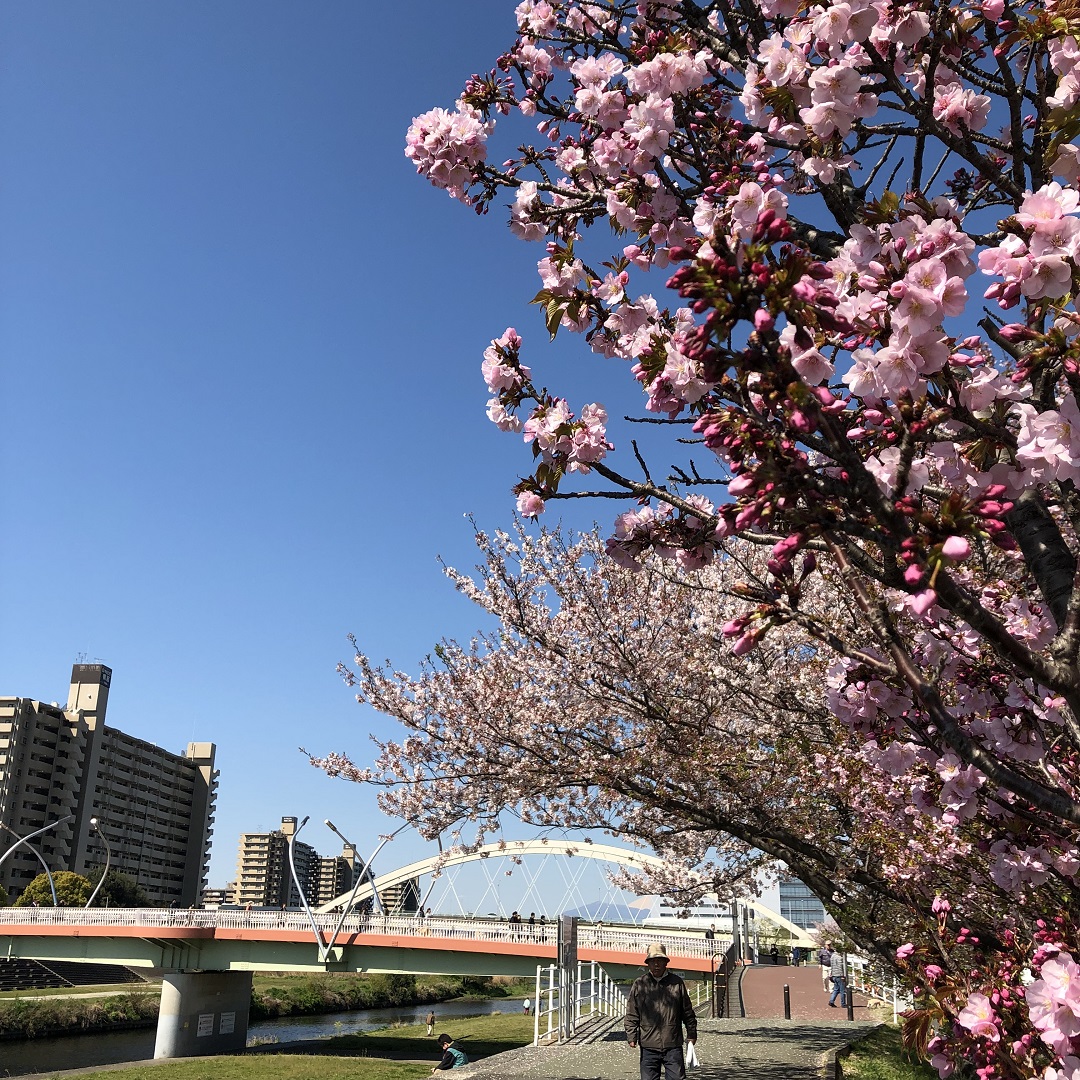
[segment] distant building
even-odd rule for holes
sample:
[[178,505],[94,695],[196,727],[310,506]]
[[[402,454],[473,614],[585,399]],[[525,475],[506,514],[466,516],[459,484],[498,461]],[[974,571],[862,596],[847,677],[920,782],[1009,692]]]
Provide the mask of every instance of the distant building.
[[327,903],[352,889],[362,869],[363,863],[352,845],[345,844],[341,855],[318,858],[312,883],[311,904],[317,906]]
[[823,903],[800,879],[781,876],[778,883],[779,897],[779,910],[781,915],[802,928],[809,930],[825,921],[825,911]]
[[265,833],[245,833],[240,836],[236,881],[231,901],[242,906],[299,908],[302,903],[289,867],[289,844],[292,839],[295,872],[310,905],[317,907],[350,890],[364,867],[353,846],[345,845],[341,856],[321,857],[314,847],[295,839],[297,824],[296,817],[283,817],[280,829]]
[[[0,856],[21,838],[53,822],[62,822],[32,842],[51,869],[85,874],[105,864],[104,839],[111,850],[110,867],[133,878],[154,904],[195,905],[206,882],[218,783],[213,743],[189,743],[184,754],[177,754],[104,725],[113,671],[103,664],[75,664],[66,707],[18,697],[0,697]],[[15,899],[42,869],[36,855],[24,845],[0,866],[0,883]]]
[[200,900],[201,906],[208,908],[216,908],[228,903],[232,903],[232,897],[233,883],[229,883],[225,888],[204,888],[202,892]]
[[[379,898],[386,915],[414,914],[418,912],[420,901],[420,884],[418,876],[385,888],[378,887]],[[379,880],[376,876],[376,887]]]

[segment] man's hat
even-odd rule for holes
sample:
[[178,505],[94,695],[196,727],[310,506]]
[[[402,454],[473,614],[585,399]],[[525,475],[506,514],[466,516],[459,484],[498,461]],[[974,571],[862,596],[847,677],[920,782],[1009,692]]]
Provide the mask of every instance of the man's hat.
[[668,961],[669,958],[664,945],[660,943],[653,943],[648,946],[645,959],[647,960],[660,958]]

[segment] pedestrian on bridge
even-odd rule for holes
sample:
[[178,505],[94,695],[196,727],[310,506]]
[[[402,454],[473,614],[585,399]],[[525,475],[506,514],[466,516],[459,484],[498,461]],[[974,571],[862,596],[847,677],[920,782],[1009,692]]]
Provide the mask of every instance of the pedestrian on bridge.
[[630,1048],[640,1046],[640,1080],[660,1080],[662,1068],[666,1080],[685,1080],[685,1061],[683,1053],[683,1027],[689,1044],[697,1040],[697,1019],[684,980],[667,970],[669,959],[663,944],[655,943],[648,947],[645,960],[647,972],[635,981],[628,997],[625,1016],[625,1027]]

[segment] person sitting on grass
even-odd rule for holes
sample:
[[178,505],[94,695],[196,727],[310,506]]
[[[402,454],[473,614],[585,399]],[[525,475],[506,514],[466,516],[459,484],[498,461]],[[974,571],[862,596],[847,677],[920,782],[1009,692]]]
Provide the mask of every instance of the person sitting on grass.
[[463,1051],[454,1046],[454,1040],[447,1034],[441,1034],[438,1039],[439,1046],[443,1051],[443,1057],[432,1071],[433,1075],[441,1070],[447,1070],[461,1067],[469,1063],[469,1058]]

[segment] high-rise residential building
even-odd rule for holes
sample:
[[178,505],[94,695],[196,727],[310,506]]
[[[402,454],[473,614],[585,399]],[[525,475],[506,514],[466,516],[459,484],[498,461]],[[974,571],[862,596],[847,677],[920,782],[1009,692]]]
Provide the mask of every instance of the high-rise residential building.
[[329,902],[352,889],[358,877],[362,872],[363,863],[352,844],[344,844],[341,856],[319,857],[315,870],[315,877],[312,883],[312,905],[321,905]]
[[418,876],[387,887],[378,889],[380,899],[384,912],[389,915],[416,914],[420,903],[420,882]]
[[300,901],[290,869],[289,847],[292,842],[296,874],[308,895],[312,866],[319,857],[312,846],[295,839],[297,824],[297,817],[283,817],[280,829],[266,833],[245,833],[241,835],[238,855],[235,896],[235,903],[260,907],[300,907]]
[[[104,865],[108,844],[110,868],[131,876],[155,904],[189,906],[196,903],[206,882],[218,783],[213,743],[189,743],[184,754],[176,754],[105,725],[112,670],[103,664],[73,665],[67,706],[16,697],[0,697],[0,855],[10,849],[17,839],[59,821],[33,842],[51,870],[67,869],[83,874]],[[34,852],[24,844],[0,865],[0,883],[14,900],[42,869]]]
[[353,846],[346,844],[340,856],[321,857],[313,846],[294,839],[298,830],[296,817],[283,817],[280,829],[265,833],[243,833],[240,838],[236,879],[230,901],[245,906],[299,908],[301,901],[289,865],[289,847],[291,839],[296,874],[309,904],[315,907],[351,890],[364,865]]

